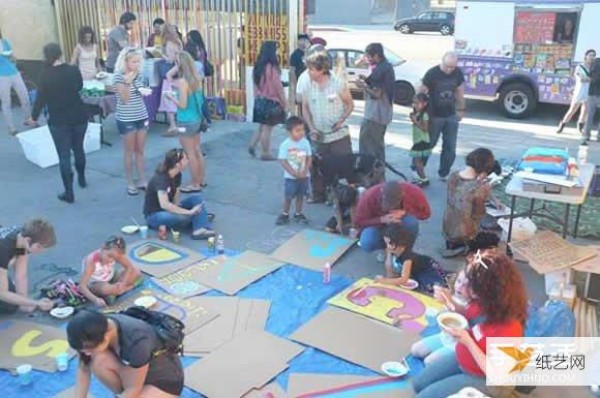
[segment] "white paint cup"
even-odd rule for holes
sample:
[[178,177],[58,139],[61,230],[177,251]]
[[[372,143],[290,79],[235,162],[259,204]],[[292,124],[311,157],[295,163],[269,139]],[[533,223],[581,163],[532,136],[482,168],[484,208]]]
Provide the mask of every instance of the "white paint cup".
[[32,380],[32,376],[31,372],[32,370],[32,366],[28,364],[24,364],[17,367],[16,370],[19,384],[22,386],[27,386],[31,384]]
[[55,357],[58,371],[63,372],[68,370],[69,364],[69,354],[66,352],[59,354]]
[[148,233],[148,226],[144,225],[140,226],[139,225],[139,229],[140,237],[143,239],[147,239]]

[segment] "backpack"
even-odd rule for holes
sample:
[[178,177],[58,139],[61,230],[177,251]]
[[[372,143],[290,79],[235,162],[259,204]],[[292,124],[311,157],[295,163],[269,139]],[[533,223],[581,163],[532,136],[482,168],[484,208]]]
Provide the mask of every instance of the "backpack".
[[120,313],[144,321],[153,327],[157,335],[163,344],[163,348],[158,350],[153,353],[154,357],[166,352],[183,355],[183,343],[185,335],[184,330],[185,326],[181,321],[171,315],[137,306],[133,306],[119,312]]

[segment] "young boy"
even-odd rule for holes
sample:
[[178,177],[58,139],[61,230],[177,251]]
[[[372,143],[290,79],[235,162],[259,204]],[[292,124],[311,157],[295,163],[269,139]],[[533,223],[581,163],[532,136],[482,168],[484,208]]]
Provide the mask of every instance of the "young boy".
[[[11,314],[19,310],[29,312],[38,308],[43,311],[50,311],[54,305],[53,301],[47,299],[35,300],[28,298],[28,282],[27,271],[29,254],[39,253],[55,245],[56,239],[54,228],[46,219],[33,219],[28,221],[22,227],[0,228],[0,314]],[[9,270],[12,266],[14,270],[14,284],[9,275]]]
[[[94,251],[85,257],[83,261],[83,265],[82,276],[80,282],[80,288],[85,297],[96,306],[103,307],[107,305],[107,298],[114,296],[119,296],[132,289],[137,281],[141,276],[141,271],[132,264],[126,254],[126,244],[123,238],[118,236],[110,236],[100,249]],[[123,268],[123,272],[119,273],[115,269],[118,262]]]
[[295,199],[295,209],[294,220],[299,223],[306,224],[308,221],[302,212],[303,201],[308,191],[309,177],[309,172],[312,162],[312,150],[309,142],[305,137],[305,123],[300,117],[292,116],[285,121],[285,127],[290,136],[281,144],[278,158],[284,169],[285,193],[285,197],[283,211],[278,217],[276,221],[276,225],[281,225],[289,223],[289,213],[292,200]]
[[414,235],[404,228],[401,224],[395,223],[387,225],[384,230],[383,235],[386,246],[385,273],[385,277],[380,277],[375,280],[380,283],[403,287],[411,279],[417,281],[419,285],[417,289],[425,293],[432,295],[434,285],[447,287],[447,272],[432,258],[428,256],[415,253],[412,249],[415,240]]

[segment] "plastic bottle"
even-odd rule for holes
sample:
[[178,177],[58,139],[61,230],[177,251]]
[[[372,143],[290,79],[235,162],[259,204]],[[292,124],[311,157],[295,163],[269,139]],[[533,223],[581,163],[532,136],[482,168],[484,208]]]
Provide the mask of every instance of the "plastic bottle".
[[224,254],[225,248],[224,239],[222,235],[218,235],[216,243],[216,250],[218,255]]
[[330,283],[331,273],[331,266],[329,262],[327,262],[324,267],[323,270],[323,282],[324,284],[328,284]]
[[588,146],[586,145],[580,145],[578,151],[578,156],[577,154],[578,161],[580,165],[583,165],[587,163],[588,151]]

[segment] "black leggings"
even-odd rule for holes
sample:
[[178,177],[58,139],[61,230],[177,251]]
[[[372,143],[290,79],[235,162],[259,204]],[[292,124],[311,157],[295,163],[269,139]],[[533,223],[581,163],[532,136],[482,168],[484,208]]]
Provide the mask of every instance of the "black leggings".
[[71,165],[71,150],[75,159],[75,167],[78,174],[83,175],[85,171],[86,159],[83,145],[87,126],[87,122],[83,124],[64,126],[49,126],[50,131],[58,154],[59,160],[60,172],[66,192],[72,190],[73,175]]

